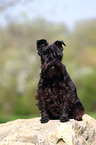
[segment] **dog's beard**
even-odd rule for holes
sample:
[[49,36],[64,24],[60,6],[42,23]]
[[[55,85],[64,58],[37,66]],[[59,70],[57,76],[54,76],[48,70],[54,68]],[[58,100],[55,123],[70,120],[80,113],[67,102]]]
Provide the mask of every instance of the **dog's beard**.
[[64,67],[62,63],[59,61],[60,62],[54,61],[56,62],[52,61],[51,62],[45,63],[44,64],[43,66],[42,64],[42,76],[45,78],[50,79],[54,78],[59,77],[63,74]]

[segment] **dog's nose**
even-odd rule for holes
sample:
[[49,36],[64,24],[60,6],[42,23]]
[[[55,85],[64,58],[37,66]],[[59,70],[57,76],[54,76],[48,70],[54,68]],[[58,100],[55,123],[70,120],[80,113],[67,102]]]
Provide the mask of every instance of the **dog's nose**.
[[51,51],[50,55],[49,53],[49,58],[51,59],[55,58],[56,54],[55,53]]
[[51,60],[55,58],[56,57],[56,53],[54,52],[54,48],[52,47],[48,47],[47,51],[48,53],[49,59]]

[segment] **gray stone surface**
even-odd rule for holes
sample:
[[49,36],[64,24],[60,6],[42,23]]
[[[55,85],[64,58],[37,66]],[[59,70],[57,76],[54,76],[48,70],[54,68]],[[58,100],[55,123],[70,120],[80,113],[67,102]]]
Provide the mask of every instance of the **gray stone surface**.
[[25,119],[21,119],[5,123],[4,124],[0,124],[0,145],[57,145],[96,145],[96,120],[89,116],[90,115],[85,114],[83,117],[83,121],[77,121],[72,119],[69,121],[65,123],[62,123],[58,120],[51,120],[47,123],[43,124],[40,123],[40,118]]

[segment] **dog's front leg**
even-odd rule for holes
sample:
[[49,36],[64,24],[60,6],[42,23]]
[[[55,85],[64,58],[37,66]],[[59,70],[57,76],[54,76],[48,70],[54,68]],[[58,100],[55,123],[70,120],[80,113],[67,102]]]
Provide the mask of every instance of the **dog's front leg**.
[[61,122],[65,122],[69,121],[68,114],[68,103],[69,102],[65,101],[63,106],[61,114],[60,119]]
[[42,109],[41,112],[41,121],[40,119],[41,123],[46,123],[50,120],[49,119],[48,115],[45,109]]
[[44,103],[45,104],[43,100],[42,99],[42,103],[41,116],[41,121],[40,119],[41,123],[47,123],[49,121],[49,117],[46,111],[45,107]]

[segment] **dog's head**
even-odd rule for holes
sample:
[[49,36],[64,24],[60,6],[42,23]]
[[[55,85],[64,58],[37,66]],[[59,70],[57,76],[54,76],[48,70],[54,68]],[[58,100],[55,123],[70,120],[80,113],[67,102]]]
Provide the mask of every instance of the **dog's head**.
[[37,40],[37,45],[38,55],[40,55],[41,59],[41,63],[44,64],[46,62],[57,60],[61,61],[63,56],[63,52],[62,54],[63,49],[62,45],[66,46],[64,42],[62,41],[55,41],[53,44],[49,45],[50,44],[46,41],[48,40],[42,39],[41,40]]
[[61,62],[63,55],[63,47],[62,45],[66,46],[64,42],[62,41],[55,41],[53,44],[49,45],[50,44],[46,41],[48,40],[42,39],[41,40],[37,40],[37,46],[38,54],[41,58],[41,60],[42,68],[47,71],[51,71],[51,73],[52,75],[52,72],[56,72],[59,68],[59,66]]

